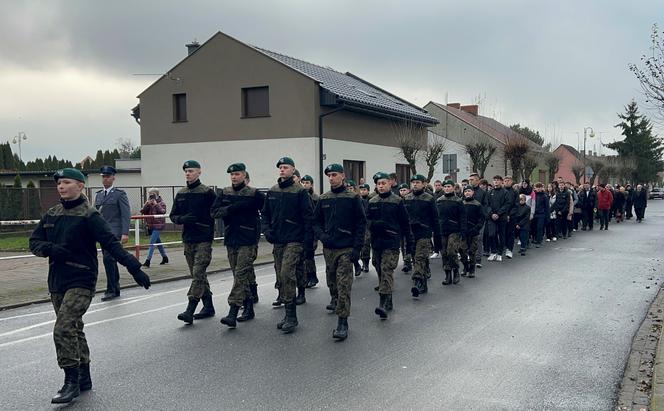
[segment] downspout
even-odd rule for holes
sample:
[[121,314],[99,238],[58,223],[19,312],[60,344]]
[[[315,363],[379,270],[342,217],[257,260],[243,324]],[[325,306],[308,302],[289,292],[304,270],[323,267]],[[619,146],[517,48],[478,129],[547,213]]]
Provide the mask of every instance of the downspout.
[[323,155],[324,157],[323,136],[323,118],[327,116],[335,113],[346,108],[343,104],[325,113],[319,115],[318,127],[319,141],[319,188],[321,195],[324,191],[323,189],[324,187],[324,162]]

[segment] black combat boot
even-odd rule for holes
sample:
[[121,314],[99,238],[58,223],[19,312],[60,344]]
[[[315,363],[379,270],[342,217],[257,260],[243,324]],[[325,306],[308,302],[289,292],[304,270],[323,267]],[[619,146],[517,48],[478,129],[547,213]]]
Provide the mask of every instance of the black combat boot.
[[410,261],[405,261],[402,270],[402,272],[407,273],[411,271],[412,269],[412,265]]
[[253,307],[253,301],[252,297],[249,297],[244,300],[244,307],[243,311],[241,315],[237,317],[237,321],[240,322],[244,322],[249,320],[254,319],[255,315]]
[[279,306],[283,305],[283,301],[281,296],[281,292],[279,289],[278,294],[278,295],[275,301],[273,303],[272,301],[272,306],[276,308],[281,307]]
[[188,305],[185,311],[179,314],[178,314],[177,318],[182,321],[183,321],[188,324],[192,324],[194,320],[194,312],[200,300],[192,298],[190,299],[189,300]]
[[460,278],[459,269],[457,268],[456,267],[453,271],[453,284],[457,284],[460,282]]
[[463,264],[463,270],[461,274],[461,276],[467,276],[469,269],[469,263],[466,261],[464,261]]
[[257,288],[257,284],[255,283],[251,284],[249,286],[251,293],[251,297],[253,304],[257,304],[259,302],[259,298]]
[[387,294],[386,296],[385,305],[385,309],[388,311],[392,311],[393,309],[392,294]]
[[310,273],[308,276],[309,278],[306,285],[306,288],[312,288],[316,286],[319,282],[319,280],[317,277],[316,273],[314,272],[315,273]]
[[418,278],[413,280],[413,285],[411,288],[411,293],[413,297],[418,297],[420,294],[421,285],[420,284],[421,280]]
[[361,266],[359,262],[355,262],[357,263],[354,263],[355,270],[355,274],[354,274],[356,277],[361,275],[362,271],[363,271]]
[[167,256],[163,256],[162,258],[162,262],[161,260],[160,265],[168,264],[169,262],[169,260]]
[[221,323],[231,328],[235,328],[237,324],[236,324],[238,313],[240,308],[241,307],[235,304],[230,304],[229,311],[228,315],[220,320]]
[[296,305],[301,305],[305,303],[306,303],[305,292],[305,287],[298,287],[297,290],[297,295],[294,301]]
[[212,299],[212,294],[206,295],[202,297],[203,307],[199,312],[192,317],[195,319],[200,319],[212,317],[215,315],[215,311]]
[[337,307],[338,299],[337,297],[331,297],[331,301],[330,302],[326,307],[327,310],[331,311],[335,311]]
[[90,372],[90,367],[89,363],[81,363],[79,367],[79,388],[81,392],[90,390],[92,388],[92,384]]
[[69,368],[64,368],[65,377],[63,386],[54,397],[52,397],[51,403],[59,404],[63,403],[67,403],[71,402],[74,398],[78,397],[80,393],[79,382],[79,367],[71,367]]
[[286,315],[284,323],[282,325],[281,329],[284,334],[292,333],[296,328],[298,326],[298,322],[296,312],[296,303],[292,301],[289,303],[287,303],[285,307]]
[[474,278],[475,276],[475,265],[473,264],[471,264],[468,271],[467,276],[469,278]]
[[379,294],[380,299],[379,306],[375,308],[375,314],[379,315],[381,319],[387,319],[388,317],[387,310],[385,307],[387,296],[386,294]]
[[333,338],[342,341],[346,339],[348,335],[348,327],[347,318],[338,317],[338,322],[337,329],[333,331]]
[[425,276],[425,278],[421,280],[423,281],[421,283],[422,287],[420,290],[420,294],[426,294],[428,291],[428,280]]
[[363,264],[362,271],[367,272],[369,272],[369,260],[363,260],[362,263]]
[[151,261],[148,259],[147,258],[143,264],[143,267],[149,268],[150,266]]
[[441,283],[444,285],[448,285],[452,283],[452,274],[451,270],[445,270],[445,280]]

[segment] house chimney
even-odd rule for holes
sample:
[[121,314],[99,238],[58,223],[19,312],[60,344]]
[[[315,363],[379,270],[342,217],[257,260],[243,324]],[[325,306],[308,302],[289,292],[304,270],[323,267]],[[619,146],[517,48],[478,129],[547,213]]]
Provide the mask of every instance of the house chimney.
[[461,106],[460,103],[450,103],[448,104],[447,105],[447,106],[453,108],[460,109]]
[[197,50],[200,46],[200,44],[195,40],[194,39],[191,43],[187,44],[186,45],[188,53],[188,55],[190,55]]
[[461,110],[473,115],[477,116],[478,114],[478,105],[467,105],[465,106],[461,106],[460,108]]

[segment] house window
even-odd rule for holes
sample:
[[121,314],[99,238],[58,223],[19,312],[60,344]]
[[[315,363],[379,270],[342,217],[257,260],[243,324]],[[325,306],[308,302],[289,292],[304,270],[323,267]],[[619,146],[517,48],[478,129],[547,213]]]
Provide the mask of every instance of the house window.
[[351,179],[355,181],[359,186],[360,180],[364,178],[365,161],[343,160],[343,166],[346,179]]
[[457,169],[457,154],[443,154],[442,159],[443,170],[443,174],[451,174],[456,173]]
[[265,117],[270,115],[269,110],[269,87],[266,86],[262,87],[242,88],[242,118]]
[[397,183],[405,183],[409,184],[410,183],[411,173],[410,166],[407,164],[396,164],[396,167]]
[[178,94],[173,94],[173,122],[187,122],[187,97],[186,93],[180,93]]

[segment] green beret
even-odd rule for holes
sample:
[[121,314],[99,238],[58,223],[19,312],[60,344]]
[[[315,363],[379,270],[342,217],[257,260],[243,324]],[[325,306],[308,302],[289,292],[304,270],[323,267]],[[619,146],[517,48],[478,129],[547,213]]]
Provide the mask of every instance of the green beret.
[[312,183],[312,185],[314,181],[312,177],[313,176],[308,175],[304,175],[301,179],[301,181],[308,181]]
[[454,186],[455,184],[453,180],[449,179],[443,182],[443,186],[447,185],[451,185]]
[[369,184],[364,183],[366,184],[362,184],[358,187],[361,189],[365,189],[370,190],[370,188]]
[[194,160],[189,160],[185,161],[182,167],[183,171],[184,170],[188,168],[196,168],[200,169],[201,167],[200,163],[198,161]]
[[299,178],[301,176],[299,170],[295,169],[294,171],[294,175],[298,177]]
[[284,164],[289,165],[295,167],[295,164],[292,158],[288,157],[283,157],[279,159],[276,165],[277,168]]
[[426,179],[423,175],[419,174],[416,174],[412,176],[410,180],[411,182],[414,181],[420,181],[426,183]]
[[405,183],[401,183],[398,187],[400,189],[410,189],[409,185]]
[[351,179],[347,179],[346,181],[346,185],[353,186],[351,187],[356,187],[357,185],[355,181]]
[[76,180],[85,183],[85,177],[83,173],[79,170],[74,168],[65,168],[57,171],[53,176],[54,180],[57,182],[60,178],[64,178]]
[[333,172],[340,173],[344,173],[344,171],[343,166],[337,163],[332,163],[334,164],[329,164],[325,169],[324,171],[325,175],[328,175],[328,173]]
[[387,173],[383,172],[376,172],[373,177],[374,183],[377,183],[377,181],[383,179],[388,179],[389,181],[389,176]]
[[242,171],[246,171],[246,167],[244,163],[234,163],[229,166],[227,170],[227,173],[237,172]]

